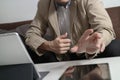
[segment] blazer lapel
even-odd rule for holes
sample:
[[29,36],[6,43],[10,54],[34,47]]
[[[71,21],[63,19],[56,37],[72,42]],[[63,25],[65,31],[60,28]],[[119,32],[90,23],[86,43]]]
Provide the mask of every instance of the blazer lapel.
[[77,7],[76,2],[75,0],[71,0],[70,9],[70,21],[71,29],[72,27],[76,13],[77,8],[76,5]]
[[57,36],[61,35],[60,34],[59,28],[58,24],[57,15],[54,3],[54,0],[51,0],[49,11],[49,13],[48,17],[49,21],[53,28]]
[[[49,21],[52,26],[54,30],[58,37],[60,34],[59,25],[58,24],[57,15],[54,3],[54,0],[51,0],[49,11],[49,13],[48,17]],[[76,2],[75,0],[71,0],[70,9],[70,24],[72,29],[73,22],[76,14],[76,10],[77,9],[76,5],[77,7]]]

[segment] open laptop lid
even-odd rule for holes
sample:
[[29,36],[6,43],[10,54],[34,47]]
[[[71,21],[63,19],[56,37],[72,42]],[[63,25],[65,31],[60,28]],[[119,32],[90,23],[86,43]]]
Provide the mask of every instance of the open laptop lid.
[[35,80],[38,78],[39,80],[40,76],[36,69],[35,68],[34,64],[27,51],[18,33],[14,32],[12,33],[10,33],[0,34],[0,66],[5,65],[10,65],[19,64],[32,63],[34,67],[34,74]]
[[0,34],[0,65],[5,65],[18,64],[29,63],[33,63],[33,62],[30,58],[27,51],[24,46],[21,40],[21,39],[17,33],[7,33],[3,34]]

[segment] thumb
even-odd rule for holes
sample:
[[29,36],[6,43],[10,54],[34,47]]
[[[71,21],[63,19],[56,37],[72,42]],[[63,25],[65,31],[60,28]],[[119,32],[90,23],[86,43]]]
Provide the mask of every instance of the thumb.
[[78,46],[76,45],[69,50],[73,53],[74,53],[78,51]]
[[100,51],[103,52],[105,49],[105,44],[103,43],[102,42]]
[[67,31],[66,33],[60,36],[61,39],[63,39],[67,37],[68,35]]

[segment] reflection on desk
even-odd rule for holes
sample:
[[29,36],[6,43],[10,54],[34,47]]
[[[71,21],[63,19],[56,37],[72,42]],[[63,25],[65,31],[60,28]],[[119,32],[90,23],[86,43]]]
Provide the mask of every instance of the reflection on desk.
[[48,71],[43,71],[42,73],[42,71],[38,73],[41,75],[41,79],[42,79],[50,72]]
[[111,80],[111,78],[108,64],[107,63],[104,63],[100,64],[96,64],[82,65],[76,65],[68,67],[61,77],[60,78],[59,80]]
[[109,66],[109,71],[110,69],[109,73],[110,71],[111,80],[120,80],[119,74],[120,68],[120,64],[119,60],[120,62],[120,57],[112,57],[108,58],[101,58],[97,59],[83,60],[70,61],[60,62],[47,63],[41,64],[36,64],[35,66],[37,67],[38,71],[42,72],[45,71],[49,71],[49,73],[42,79],[45,80],[50,80],[48,79],[55,80],[59,80],[59,79],[68,67],[77,65],[81,65],[96,64],[102,64],[107,63]]

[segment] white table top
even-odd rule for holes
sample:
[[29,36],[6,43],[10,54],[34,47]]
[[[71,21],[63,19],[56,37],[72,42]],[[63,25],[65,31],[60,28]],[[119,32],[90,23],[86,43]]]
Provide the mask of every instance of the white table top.
[[96,64],[97,62],[97,64],[102,63],[108,63],[109,65],[111,77],[111,80],[120,80],[120,72],[119,74],[120,70],[120,57],[113,57],[109,58],[101,58],[97,59],[83,60],[72,61],[58,62],[49,63],[39,64],[34,65],[37,67],[38,71],[43,71],[41,72],[45,71],[49,71],[50,72],[46,75],[47,76],[42,79],[44,80],[58,80],[60,77],[69,66],[78,65],[92,64]]

